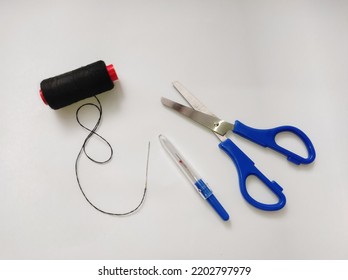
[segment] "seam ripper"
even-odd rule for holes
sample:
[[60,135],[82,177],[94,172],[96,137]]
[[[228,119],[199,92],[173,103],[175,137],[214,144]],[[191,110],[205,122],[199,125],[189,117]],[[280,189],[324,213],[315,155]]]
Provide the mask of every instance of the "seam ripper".
[[164,148],[179,167],[181,171],[185,174],[188,179],[202,197],[204,199],[209,203],[221,218],[225,221],[229,221],[229,215],[220,203],[215,196],[212,191],[204,181],[201,176],[199,176],[197,172],[193,169],[183,157],[169,140],[163,135],[159,135],[159,139],[161,143]]

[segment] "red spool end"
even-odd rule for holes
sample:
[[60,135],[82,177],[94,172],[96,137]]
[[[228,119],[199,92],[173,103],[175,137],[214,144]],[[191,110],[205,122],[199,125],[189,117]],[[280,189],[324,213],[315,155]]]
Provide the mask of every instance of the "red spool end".
[[111,80],[114,81],[118,80],[118,77],[115,70],[113,65],[111,64],[109,65],[106,66],[106,67]]
[[43,102],[47,105],[48,105],[48,104],[45,98],[41,89],[40,88],[39,94],[40,92],[40,96]]

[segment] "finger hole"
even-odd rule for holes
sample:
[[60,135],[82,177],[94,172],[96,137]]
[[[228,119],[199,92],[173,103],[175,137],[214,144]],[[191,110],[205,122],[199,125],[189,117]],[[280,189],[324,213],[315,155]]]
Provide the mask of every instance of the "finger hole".
[[255,200],[260,203],[267,204],[271,204],[269,205],[275,204],[279,202],[279,199],[271,189],[266,185],[257,177],[253,175],[249,175],[246,181],[247,190],[250,196]]
[[308,153],[307,148],[301,138],[294,133],[286,131],[285,132],[281,132],[276,135],[275,140],[276,144],[285,149],[295,154],[304,158],[308,158]]

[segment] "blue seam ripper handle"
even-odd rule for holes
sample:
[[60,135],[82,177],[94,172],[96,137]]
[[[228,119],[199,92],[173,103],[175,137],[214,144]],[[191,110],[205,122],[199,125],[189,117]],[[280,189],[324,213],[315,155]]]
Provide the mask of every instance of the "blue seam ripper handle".
[[199,180],[195,182],[195,185],[203,197],[213,208],[224,221],[230,220],[229,219],[229,215],[217,199],[214,195],[210,189],[202,179],[199,179]]
[[[308,164],[314,161],[316,155],[314,147],[311,141],[306,134],[299,129],[295,127],[291,126],[282,126],[271,129],[257,129],[249,127],[237,120],[235,122],[233,132],[247,139],[264,147],[268,147],[286,156],[289,161],[294,163],[298,165],[301,164]],[[300,138],[304,144],[306,148],[308,153],[308,157],[306,158],[300,156],[278,145],[275,141],[276,135],[282,132],[290,132],[294,134]]]
[[[274,181],[270,181],[267,177],[256,168],[254,162],[245,154],[229,139],[227,139],[219,144],[219,148],[221,148],[234,162],[237,168],[239,177],[240,187],[241,192],[244,198],[253,206],[262,210],[269,211],[274,211],[282,209],[286,203],[286,199],[281,186]],[[253,175],[259,179],[263,183],[279,198],[278,202],[274,204],[265,204],[257,201],[249,195],[246,186],[246,182],[247,178],[252,175]]]

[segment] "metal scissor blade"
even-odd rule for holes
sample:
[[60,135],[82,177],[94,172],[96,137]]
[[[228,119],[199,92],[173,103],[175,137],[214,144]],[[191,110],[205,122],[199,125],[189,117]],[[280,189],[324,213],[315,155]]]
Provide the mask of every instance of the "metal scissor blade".
[[[191,93],[179,82],[174,80],[173,85],[175,88],[188,103],[196,110],[209,115],[214,116],[215,116],[204,104]],[[219,134],[214,132],[214,133],[220,141],[225,141],[227,138],[224,136],[219,135]]]
[[189,118],[211,130],[215,133],[220,134],[218,135],[224,136],[229,130],[233,130],[234,126],[234,125],[218,118],[214,116],[209,115],[193,109],[191,108],[175,102],[166,98],[162,97],[161,100],[162,104],[168,107],[173,109]]
[[194,109],[203,113],[213,116],[215,116],[214,114],[210,112],[208,108],[199,100],[191,93],[179,82],[174,80],[173,85],[175,88],[182,96],[192,107]]

